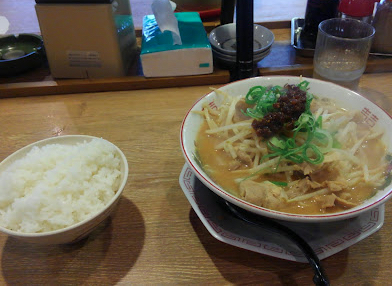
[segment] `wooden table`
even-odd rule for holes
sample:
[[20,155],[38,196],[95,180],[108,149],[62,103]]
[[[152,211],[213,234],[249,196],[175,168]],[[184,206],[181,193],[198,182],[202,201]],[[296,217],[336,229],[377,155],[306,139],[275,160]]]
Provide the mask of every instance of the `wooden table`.
[[[194,212],[179,185],[179,175],[184,164],[179,142],[179,131],[182,120],[186,112],[196,100],[209,91],[209,86],[187,87],[109,92],[6,98],[0,99],[0,137],[1,141],[0,160],[27,144],[48,137],[71,134],[87,134],[105,138],[120,147],[127,157],[130,169],[129,178],[119,205],[111,217],[86,240],[73,245],[59,246],[34,246],[0,234],[0,284],[5,285],[313,285],[312,278],[313,274],[308,264],[291,262],[244,250],[221,242],[211,236]],[[345,250],[323,260],[322,263],[333,285],[391,285],[392,255],[392,201],[385,205],[385,225],[376,233]],[[358,91],[392,113],[392,73],[364,74],[361,79]]]
[[[16,77],[0,79],[0,161],[16,150],[32,142],[52,136],[72,134],[87,134],[102,137],[114,143],[122,149],[129,161],[130,175],[118,208],[108,220],[86,240],[70,246],[37,246],[24,243],[0,234],[0,284],[5,285],[312,285],[312,271],[307,264],[290,262],[234,247],[221,242],[210,235],[191,207],[178,183],[179,175],[184,164],[179,142],[179,131],[182,120],[186,112],[196,100],[209,91],[209,86],[217,87],[229,81],[229,71],[216,69],[212,75],[147,79],[140,75],[131,75],[123,78],[91,80],[63,79],[53,79],[46,67]],[[392,202],[386,204],[384,226],[376,233],[356,244],[322,261],[324,267],[333,285],[392,285],[392,280],[389,274],[392,267]],[[266,26],[274,28],[275,42],[270,55],[257,66],[262,75],[282,74],[299,75],[312,75],[312,59],[297,56],[290,44],[289,20],[296,16],[303,16],[305,0],[289,1],[296,9],[275,5],[283,1],[255,1],[255,22],[274,21]],[[358,90],[392,114],[392,67],[390,59],[372,58],[368,64],[367,72],[361,79]],[[6,15],[11,22],[10,33],[28,32],[39,33],[32,0],[21,0],[19,6],[11,1],[0,1],[0,15]],[[149,1],[131,0],[132,7],[140,1],[147,10]],[[278,7],[282,14],[273,12],[263,13],[270,7]],[[292,14],[286,14],[288,8]]]

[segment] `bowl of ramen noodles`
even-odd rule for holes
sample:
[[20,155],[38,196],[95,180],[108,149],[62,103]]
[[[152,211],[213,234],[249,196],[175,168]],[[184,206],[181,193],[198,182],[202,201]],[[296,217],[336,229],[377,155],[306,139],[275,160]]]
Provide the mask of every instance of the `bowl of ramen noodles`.
[[275,219],[298,222],[319,222],[336,221],[355,217],[364,212],[383,204],[391,198],[392,190],[391,178],[392,146],[392,130],[388,128],[392,123],[391,117],[377,105],[355,92],[335,84],[319,80],[301,77],[279,76],[251,78],[231,83],[210,92],[198,100],[187,113],[182,123],[180,134],[181,147],[187,163],[201,182],[223,199],[253,213]]

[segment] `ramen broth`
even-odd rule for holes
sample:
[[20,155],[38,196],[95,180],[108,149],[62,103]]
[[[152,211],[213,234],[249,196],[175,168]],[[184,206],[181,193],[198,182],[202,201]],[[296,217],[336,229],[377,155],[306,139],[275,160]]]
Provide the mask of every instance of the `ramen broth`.
[[[275,207],[263,206],[270,209],[297,214],[320,214],[338,212],[360,204],[365,200],[375,194],[385,180],[386,160],[386,148],[380,136],[370,137],[361,142],[355,154],[359,154],[361,161],[366,161],[366,166],[349,168],[348,174],[343,176],[349,185],[342,188],[335,185],[325,185],[334,188],[333,192],[324,189],[323,194],[300,200],[290,201],[291,188],[298,188],[291,184],[299,181],[295,176],[296,171],[279,172],[279,167],[274,171],[259,175],[256,171],[248,172],[253,169],[254,161],[246,164],[242,161],[240,166],[231,169],[233,162],[240,161],[223,148],[216,148],[226,137],[221,134],[215,134],[207,133],[210,127],[205,120],[198,133],[196,143],[197,152],[204,171],[220,186],[237,197],[248,200],[241,195],[240,183],[250,177],[254,182],[259,183],[267,181],[272,182],[284,182],[288,186],[277,186],[272,188],[284,194],[284,198],[280,198],[281,202]],[[308,177],[313,181],[321,184],[336,177],[337,183],[342,180],[342,175],[336,175],[337,171],[329,166],[334,166],[333,162],[311,166],[314,170]],[[349,150],[355,143],[355,138],[359,139],[370,133],[370,129],[364,122],[359,112],[352,120],[352,126],[356,125],[356,134],[354,138],[347,138],[347,142],[342,141],[344,145],[349,145]],[[376,184],[367,180],[361,180],[362,176],[357,174],[364,172],[368,178],[376,177],[379,175],[373,175],[378,169],[380,174]],[[314,99],[311,108],[314,113],[326,100]],[[250,140],[255,138],[254,133],[245,137]],[[357,180],[346,177],[355,173]],[[310,193],[322,189],[321,187],[307,191]],[[226,134],[227,138],[235,133],[231,131]],[[343,114],[348,111],[341,109],[336,110]],[[359,182],[354,185],[350,185],[351,180]],[[323,166],[322,171],[317,171],[318,166]],[[287,167],[290,168],[293,164],[288,163]],[[307,193],[299,195],[303,197]],[[260,145],[264,144],[260,140]],[[334,200],[335,196],[339,200]],[[215,115],[216,119],[220,116]]]

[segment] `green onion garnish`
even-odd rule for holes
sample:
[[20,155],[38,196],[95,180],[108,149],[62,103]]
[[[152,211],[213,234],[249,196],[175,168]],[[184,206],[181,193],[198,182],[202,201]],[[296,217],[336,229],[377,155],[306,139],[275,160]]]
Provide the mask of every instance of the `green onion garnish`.
[[278,186],[286,186],[289,184],[287,182],[275,181],[269,181],[272,183]]
[[268,113],[274,110],[273,104],[276,103],[279,96],[285,93],[282,87],[278,86],[274,86],[268,90],[267,87],[258,86],[250,88],[250,89],[245,97],[245,103],[255,106],[252,108],[248,108],[245,113],[251,118],[260,119],[264,117]]
[[[306,103],[305,110],[295,123],[292,137],[288,137],[283,135],[278,135],[274,136],[267,141],[267,147],[271,152],[261,158],[261,161],[278,155],[281,159],[285,159],[297,163],[308,162],[312,164],[319,164],[323,162],[325,153],[329,151],[338,144],[329,132],[322,129],[322,119],[320,115],[316,120],[310,110],[310,106],[313,99],[313,94],[306,92]],[[259,119],[263,118],[265,114],[274,111],[273,104],[276,103],[278,98],[286,92],[281,86],[275,86],[269,89],[261,86],[255,86],[249,90],[245,98],[245,102],[249,104],[254,104],[254,108],[248,108],[245,113],[252,118]],[[307,91],[309,82],[304,81],[297,85],[303,91]],[[299,144],[297,138],[300,135],[306,139],[302,144]]]

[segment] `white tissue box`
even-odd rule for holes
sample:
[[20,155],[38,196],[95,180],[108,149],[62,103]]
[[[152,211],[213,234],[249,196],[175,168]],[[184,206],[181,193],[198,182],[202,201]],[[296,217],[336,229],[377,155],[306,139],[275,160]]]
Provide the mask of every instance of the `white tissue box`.
[[148,15],[144,17],[143,22],[141,53],[141,60],[143,71],[145,77],[156,77],[179,76],[191,75],[208,74],[213,72],[213,60],[211,46],[198,12],[181,12],[174,14],[178,21],[178,26],[182,43],[182,45],[174,45],[171,32],[167,31],[161,32],[155,20],[154,15]]

